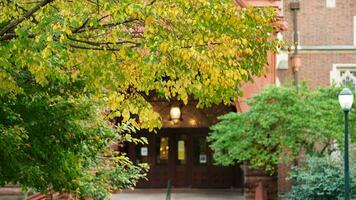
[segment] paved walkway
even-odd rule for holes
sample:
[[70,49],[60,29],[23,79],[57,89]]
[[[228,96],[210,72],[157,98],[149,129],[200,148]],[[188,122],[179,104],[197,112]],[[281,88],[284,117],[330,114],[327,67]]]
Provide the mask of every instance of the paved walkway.
[[[172,189],[171,200],[244,200],[242,192],[240,190],[226,189]],[[166,196],[166,190],[162,189],[137,189],[133,191],[123,191],[122,193],[116,194],[112,196],[111,200],[165,200]]]

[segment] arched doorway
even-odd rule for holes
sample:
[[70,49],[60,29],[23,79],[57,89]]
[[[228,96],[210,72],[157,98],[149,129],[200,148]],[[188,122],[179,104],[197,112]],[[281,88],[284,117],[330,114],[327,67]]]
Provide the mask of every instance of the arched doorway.
[[228,167],[218,166],[214,164],[213,156],[206,138],[209,132],[209,127],[213,124],[217,122],[217,117],[228,112],[234,111],[234,107],[229,107],[221,105],[203,109],[197,109],[194,103],[180,107],[182,116],[180,121],[173,122],[169,116],[171,104],[167,102],[151,102],[155,110],[160,113],[163,123],[163,128],[156,133],[149,133],[146,131],[141,131],[137,137],[143,136],[148,139],[148,145],[141,145],[129,144],[128,150],[128,154],[131,160],[136,163],[147,163],[151,166],[146,180],[141,180],[137,186],[140,188],[163,188],[167,186],[167,181],[171,179],[173,187],[180,188],[242,188],[243,184],[243,173],[240,166],[230,166]]

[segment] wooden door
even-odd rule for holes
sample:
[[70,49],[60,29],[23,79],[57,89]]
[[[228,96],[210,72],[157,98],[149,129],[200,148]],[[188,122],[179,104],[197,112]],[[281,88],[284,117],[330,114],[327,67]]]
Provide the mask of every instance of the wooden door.
[[[138,183],[137,187],[154,188],[166,188],[169,179],[174,187],[179,188],[219,188],[242,187],[243,175],[239,166],[227,167],[213,165],[213,160],[212,153],[206,140],[209,130],[206,128],[199,128],[193,129],[181,128],[179,129],[161,129],[158,134],[150,133],[147,134],[149,144],[145,150],[145,146],[136,146],[132,144],[128,150],[130,157],[135,163],[146,162],[151,166],[146,180],[142,180]],[[148,158],[144,156],[148,150]]]
[[172,135],[175,141],[173,146],[174,150],[174,154],[173,159],[174,157],[175,172],[173,182],[173,186],[176,187],[189,187],[189,174],[188,166],[190,165],[189,152],[190,154],[189,143],[189,136],[185,133],[180,132],[176,132],[176,133]]
[[174,152],[172,147],[174,146],[174,141],[172,137],[167,133],[161,133],[154,137],[153,145],[154,151],[150,165],[150,183],[151,187],[156,187],[163,188],[167,186],[168,180],[171,180],[175,173],[174,172],[174,162],[173,158],[174,156]]
[[209,177],[211,176],[209,173],[209,158],[210,158],[208,154],[208,145],[206,141],[206,135],[202,133],[197,133],[191,136],[192,144],[193,144],[191,149],[192,159],[192,164],[191,169],[192,173],[191,180],[191,186],[193,187],[202,188],[209,187],[210,183],[209,182]]

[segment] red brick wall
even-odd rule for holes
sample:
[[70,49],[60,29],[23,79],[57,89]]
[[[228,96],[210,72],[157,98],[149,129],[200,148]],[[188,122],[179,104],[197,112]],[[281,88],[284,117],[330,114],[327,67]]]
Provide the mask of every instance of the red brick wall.
[[291,166],[286,165],[282,164],[284,165],[279,165],[278,170],[278,192],[281,196],[282,195],[288,192],[292,186],[293,182],[291,180],[287,179],[289,175],[290,167]]
[[[356,0],[336,0],[336,8],[326,8],[326,0],[299,0],[300,4],[300,9],[298,12],[298,29],[300,42],[298,43],[302,46],[319,45],[353,45],[354,36],[353,35],[353,17],[356,16]],[[320,86],[325,86],[330,85],[330,73],[333,64],[341,64],[356,63],[356,51],[347,51],[300,51],[301,63],[302,65],[299,74],[299,80],[308,82],[306,83],[313,88]],[[288,45],[292,44],[293,27],[292,12],[289,7],[289,3],[294,0],[284,0],[284,17],[288,25],[287,29],[284,33],[284,39]],[[277,78],[283,83],[292,79],[291,63],[289,63],[289,70],[277,70]]]
[[[336,8],[326,8],[326,0],[300,0],[300,10],[298,13],[298,27],[300,34],[300,45],[353,45],[353,16],[356,16],[356,0],[336,0]],[[293,0],[284,0],[284,16],[288,25],[288,29],[285,34],[285,39],[288,41],[292,41],[293,26],[292,21],[292,14],[289,8],[289,3]]]
[[264,89],[267,85],[271,85],[275,84],[275,78],[276,74],[275,65],[276,60],[275,55],[269,53],[268,58],[268,62],[269,64],[268,69],[268,73],[261,77],[257,77],[255,78],[253,83],[247,83],[243,84],[242,88],[243,94],[243,98],[239,98],[236,104],[237,111],[246,111],[248,108],[247,103],[246,105],[245,100],[250,98]]
[[[248,110],[248,107],[245,101],[250,98],[254,95],[258,93],[262,90],[268,85],[273,85],[275,84],[276,72],[275,68],[276,64],[276,59],[275,55],[269,53],[268,58],[268,71],[264,76],[260,77],[256,77],[253,82],[245,83],[243,84],[242,89],[243,93],[243,97],[238,99],[236,102],[236,107],[237,111],[242,112]],[[263,7],[267,6],[271,6],[277,9],[278,12],[282,11],[282,0],[235,0],[235,2],[239,5],[244,7],[247,6]]]
[[[330,86],[330,72],[332,69],[333,64],[339,64],[356,63],[356,52],[319,52],[321,53],[313,52],[300,52],[301,61],[302,65],[299,72],[299,76],[301,81],[306,81],[308,85],[312,88],[323,86]],[[288,70],[278,70],[277,75],[280,81],[283,83],[293,80],[292,72],[290,66]],[[288,65],[291,66],[291,64]]]

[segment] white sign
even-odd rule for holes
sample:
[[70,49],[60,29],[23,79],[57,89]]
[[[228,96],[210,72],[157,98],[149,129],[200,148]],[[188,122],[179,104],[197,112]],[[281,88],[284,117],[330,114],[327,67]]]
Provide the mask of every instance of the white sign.
[[201,163],[202,164],[207,163],[207,155],[205,154],[200,154],[199,157],[199,163]]
[[179,140],[178,143],[178,160],[185,160],[185,144],[184,140]]
[[141,147],[141,156],[148,156],[148,148],[146,147]]

